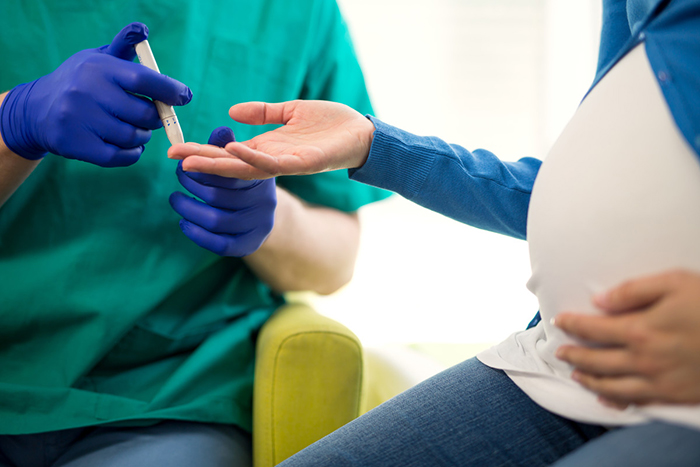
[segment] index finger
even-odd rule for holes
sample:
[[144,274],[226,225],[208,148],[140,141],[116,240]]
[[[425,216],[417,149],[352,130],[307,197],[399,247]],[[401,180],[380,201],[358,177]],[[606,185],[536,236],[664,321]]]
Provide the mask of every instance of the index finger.
[[619,313],[636,310],[650,305],[657,301],[673,288],[673,283],[678,273],[674,272],[639,278],[627,281],[613,288],[602,294],[596,295],[593,300],[596,305],[608,313]]
[[286,125],[292,117],[297,101],[291,101],[287,102],[276,103],[256,102],[247,102],[234,105],[229,109],[229,114],[232,119],[238,122],[253,125],[278,124]]
[[[211,145],[203,145],[195,143],[185,143],[171,146],[168,151],[168,157],[172,159],[179,159],[183,160],[182,165],[184,171],[191,172],[198,172],[245,180],[274,178],[274,175],[254,167],[229,152],[223,148]],[[229,143],[228,147],[232,145],[236,145],[241,143]]]
[[200,144],[192,142],[173,144],[167,151],[168,158],[179,160],[184,159],[189,156],[200,156],[212,158],[221,158],[219,157],[229,158],[233,156],[223,148],[215,145],[205,144]]
[[243,180],[262,180],[272,178],[275,176],[254,167],[241,160],[233,158],[213,158],[198,156],[188,156],[183,161],[183,169],[188,172],[196,172],[210,174]]
[[117,84],[125,90],[133,93],[138,94],[163,102],[168,105],[185,105],[192,99],[192,93],[188,86],[174,79],[136,63],[114,58],[119,63],[115,63],[114,70],[114,79]]
[[593,343],[608,345],[623,345],[628,343],[627,332],[629,326],[626,321],[625,317],[595,316],[585,315],[570,313],[561,313],[554,319],[554,325],[561,329],[571,336]]

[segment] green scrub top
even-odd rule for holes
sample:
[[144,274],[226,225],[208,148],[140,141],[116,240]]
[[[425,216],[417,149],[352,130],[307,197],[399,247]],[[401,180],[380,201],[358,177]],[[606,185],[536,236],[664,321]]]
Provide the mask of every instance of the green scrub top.
[[[48,155],[0,211],[0,434],[25,434],[107,423],[138,424],[161,418],[236,424],[250,431],[255,338],[260,327],[283,300],[255,277],[240,259],[219,257],[193,244],[178,228],[179,217],[168,204],[169,194],[182,189],[175,176],[176,162],[165,157],[169,144],[163,130],[156,130],[138,163],[130,167],[107,169],[53,155]],[[18,0],[4,4],[0,22],[0,88],[7,89],[49,73],[74,52],[107,44],[122,27],[137,20],[149,26],[151,46],[161,71],[191,86],[194,96],[191,104],[177,110],[186,140],[204,142],[215,127],[229,124],[241,141],[267,129],[236,124],[228,116],[228,108],[235,103],[254,100],[275,102],[300,98],[340,101],[368,114],[371,109],[362,74],[337,6],[333,0],[234,0],[218,1],[160,0]],[[277,183],[309,202],[349,212],[389,194],[349,180],[345,171],[311,176],[279,179]]]

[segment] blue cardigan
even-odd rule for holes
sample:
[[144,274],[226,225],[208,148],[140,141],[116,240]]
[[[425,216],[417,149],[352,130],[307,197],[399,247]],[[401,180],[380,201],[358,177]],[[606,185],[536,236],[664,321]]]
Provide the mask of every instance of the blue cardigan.
[[[370,117],[376,128],[368,160],[361,168],[350,171],[350,177],[361,182],[391,190],[418,204],[469,225],[522,239],[526,238],[527,215],[531,191],[541,163],[538,159],[526,157],[516,162],[503,162],[490,152],[482,150],[469,151],[459,146],[448,144],[438,138],[416,136]],[[700,0],[603,0],[603,21],[597,73],[591,89],[613,65],[640,42],[645,41],[648,58],[677,125],[688,142],[700,157]]]

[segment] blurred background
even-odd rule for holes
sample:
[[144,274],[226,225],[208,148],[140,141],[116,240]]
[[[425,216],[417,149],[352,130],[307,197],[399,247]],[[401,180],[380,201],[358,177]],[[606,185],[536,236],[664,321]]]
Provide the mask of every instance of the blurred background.
[[[433,135],[471,150],[484,147],[507,161],[531,155],[543,159],[589,87],[595,72],[601,13],[598,0],[339,0],[360,59],[378,118],[419,135]],[[354,280],[333,296],[311,298],[317,310],[349,326],[368,347],[414,344],[461,344],[480,348],[496,342],[525,327],[539,307],[526,286],[530,271],[527,243],[471,228],[414,205],[397,195],[389,200],[363,208],[360,212],[363,229],[362,246]]]

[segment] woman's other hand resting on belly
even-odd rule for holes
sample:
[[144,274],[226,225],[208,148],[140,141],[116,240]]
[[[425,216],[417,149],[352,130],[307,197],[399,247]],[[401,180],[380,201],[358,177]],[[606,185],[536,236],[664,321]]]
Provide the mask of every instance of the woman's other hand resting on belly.
[[598,394],[602,403],[622,408],[630,404],[643,405],[657,403],[691,404],[700,402],[700,273],[677,270],[653,276],[631,280],[593,299],[594,304],[604,312],[605,316],[584,316],[570,312],[559,314],[554,324],[572,336],[603,346],[592,348],[568,345],[562,346],[557,350],[557,357],[573,365],[575,369],[572,377],[585,387]]

